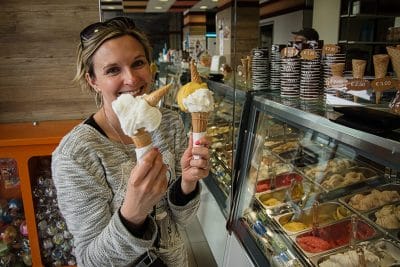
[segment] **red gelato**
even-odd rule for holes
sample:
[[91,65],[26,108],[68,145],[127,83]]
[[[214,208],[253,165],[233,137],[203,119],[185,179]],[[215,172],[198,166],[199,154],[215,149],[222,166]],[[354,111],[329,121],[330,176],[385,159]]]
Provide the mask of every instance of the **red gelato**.
[[[294,172],[288,172],[286,173],[282,173],[276,176],[275,179],[275,184],[276,188],[278,188],[290,185],[292,180],[297,180],[298,182],[302,181],[303,177],[299,174]],[[267,180],[263,180],[258,182],[256,187],[256,191],[257,193],[269,190],[271,189],[271,181],[272,180],[268,179]]]
[[[318,236],[314,236],[312,231],[297,236],[296,241],[299,246],[305,251],[311,253],[315,253],[322,252],[327,250],[332,249],[349,244],[352,230],[351,221],[347,220],[338,223],[321,228],[318,231]],[[357,223],[357,231],[356,240],[364,240],[369,238],[375,235],[375,231],[370,225],[360,220]]]

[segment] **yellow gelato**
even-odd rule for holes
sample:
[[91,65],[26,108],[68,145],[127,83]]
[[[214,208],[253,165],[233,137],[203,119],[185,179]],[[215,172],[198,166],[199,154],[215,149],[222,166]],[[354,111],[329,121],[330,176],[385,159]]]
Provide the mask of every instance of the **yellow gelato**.
[[287,223],[282,226],[287,230],[292,232],[296,232],[304,230],[310,227],[305,224],[300,222],[293,221],[288,223]]
[[280,201],[275,198],[271,198],[269,199],[268,199],[264,201],[263,202],[264,205],[269,206],[273,206],[281,204],[282,202]]

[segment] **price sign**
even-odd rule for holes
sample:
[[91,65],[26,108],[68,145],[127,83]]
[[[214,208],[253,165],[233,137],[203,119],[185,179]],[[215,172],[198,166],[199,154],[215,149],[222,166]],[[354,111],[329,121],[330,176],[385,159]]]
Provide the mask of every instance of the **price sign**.
[[325,54],[329,55],[333,55],[339,52],[339,47],[337,45],[333,44],[327,44],[323,46],[323,50],[322,52],[325,56]]
[[293,57],[297,56],[299,52],[296,48],[292,47],[287,47],[281,50],[281,56],[284,57]]
[[371,86],[374,90],[375,91],[381,92],[386,90],[394,88],[396,85],[394,81],[389,77],[384,77],[386,78],[380,78],[376,79],[371,82]]
[[355,90],[357,91],[366,90],[370,88],[370,83],[368,80],[362,79],[349,79],[346,86],[348,90]]
[[305,49],[300,52],[300,54],[301,58],[307,60],[313,60],[317,58],[317,54],[315,50],[311,49]]

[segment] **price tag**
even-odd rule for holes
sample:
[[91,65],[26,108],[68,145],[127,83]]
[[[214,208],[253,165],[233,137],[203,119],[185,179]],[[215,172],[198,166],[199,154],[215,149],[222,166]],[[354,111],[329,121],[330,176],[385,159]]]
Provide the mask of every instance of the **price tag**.
[[313,60],[317,58],[317,54],[315,50],[311,49],[305,49],[300,52],[300,54],[301,58],[307,60]]
[[293,57],[297,56],[299,52],[296,48],[292,47],[285,47],[285,48],[281,50],[281,56],[284,57]]
[[370,88],[370,83],[368,80],[362,79],[349,79],[346,86],[348,90],[353,90],[357,91],[366,90]]
[[376,79],[371,82],[371,87],[376,91],[382,92],[383,91],[394,88],[396,85],[394,81],[389,77],[384,77],[386,78],[380,78]]
[[334,44],[327,44],[323,46],[323,50],[322,52],[325,56],[325,54],[329,55],[333,55],[339,52],[339,46],[338,46]]

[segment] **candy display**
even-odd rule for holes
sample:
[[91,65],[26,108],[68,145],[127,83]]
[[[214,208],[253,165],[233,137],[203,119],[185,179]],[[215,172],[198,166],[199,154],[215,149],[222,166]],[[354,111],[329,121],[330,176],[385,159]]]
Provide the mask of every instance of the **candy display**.
[[[352,232],[352,226],[350,220],[346,220],[334,224],[319,228],[316,236],[313,231],[312,231],[301,234],[296,237],[296,243],[305,251],[309,253],[317,253],[322,252],[346,245],[350,243]],[[357,227],[356,240],[365,240],[371,238],[376,235],[376,231],[372,227],[363,221],[359,220],[357,223]]]
[[56,196],[56,190],[54,186],[50,171],[50,159],[44,158],[40,158],[39,161],[37,175],[33,189],[33,194],[35,206],[35,213],[43,264],[47,266],[61,266],[76,265],[76,261],[74,255],[73,239],[71,234],[68,230],[64,219],[58,208]]

